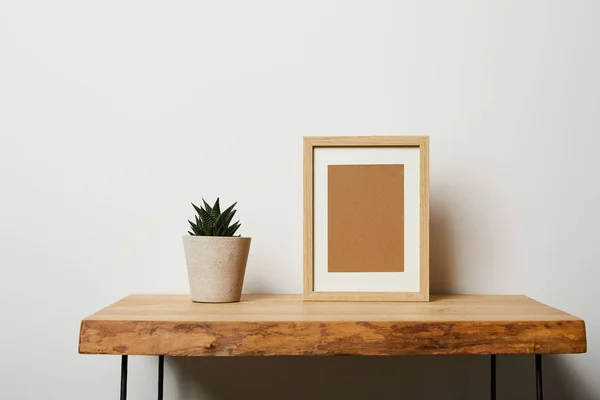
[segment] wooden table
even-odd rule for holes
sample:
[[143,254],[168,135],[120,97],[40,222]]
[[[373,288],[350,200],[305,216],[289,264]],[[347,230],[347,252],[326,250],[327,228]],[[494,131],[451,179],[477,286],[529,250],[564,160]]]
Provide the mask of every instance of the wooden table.
[[127,355],[159,355],[159,399],[162,399],[164,356],[266,356],[289,355],[303,356],[320,355],[426,355],[468,354],[491,355],[491,397],[495,399],[495,355],[500,354],[535,354],[538,399],[542,398],[541,354],[586,353],[586,334],[583,320],[523,296],[503,295],[454,295],[432,296],[429,303],[367,302],[303,302],[299,295],[245,295],[240,303],[213,304],[191,303],[189,295],[132,295],[84,319],[81,325],[79,352],[83,354],[110,354],[122,356],[121,400],[126,399]]

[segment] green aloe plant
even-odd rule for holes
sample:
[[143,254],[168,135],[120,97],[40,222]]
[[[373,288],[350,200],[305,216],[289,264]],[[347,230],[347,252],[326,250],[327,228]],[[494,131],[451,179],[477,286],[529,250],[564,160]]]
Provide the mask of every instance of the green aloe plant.
[[195,217],[195,223],[188,220],[192,230],[187,232],[193,236],[234,236],[241,225],[239,220],[230,226],[230,224],[236,212],[234,208],[237,203],[234,203],[222,212],[220,211],[219,198],[217,198],[215,203],[211,208],[203,198],[203,207],[198,207],[192,203],[193,206],[197,213]]

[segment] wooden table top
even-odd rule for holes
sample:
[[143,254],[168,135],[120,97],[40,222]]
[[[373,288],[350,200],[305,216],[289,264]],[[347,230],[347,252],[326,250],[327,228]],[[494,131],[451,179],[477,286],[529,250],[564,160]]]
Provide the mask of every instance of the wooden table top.
[[240,303],[211,304],[192,303],[188,295],[131,295],[82,320],[78,352],[85,354],[200,356],[297,355],[326,355],[511,354],[586,353],[585,321],[524,296],[512,295],[450,295],[432,296],[430,302],[303,302],[301,295],[245,295]]

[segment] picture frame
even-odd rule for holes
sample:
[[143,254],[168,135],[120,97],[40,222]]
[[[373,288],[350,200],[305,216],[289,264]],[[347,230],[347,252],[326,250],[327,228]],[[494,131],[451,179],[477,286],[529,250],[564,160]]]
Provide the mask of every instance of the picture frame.
[[303,291],[305,301],[429,301],[429,136],[368,136],[340,137],[304,137],[303,197],[304,211]]

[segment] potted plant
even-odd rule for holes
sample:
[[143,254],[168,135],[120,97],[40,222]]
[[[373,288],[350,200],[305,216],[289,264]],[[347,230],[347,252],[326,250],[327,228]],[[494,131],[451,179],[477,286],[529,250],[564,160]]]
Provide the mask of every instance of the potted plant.
[[192,203],[196,213],[195,222],[188,221],[191,227],[190,234],[183,237],[183,241],[192,300],[196,302],[235,302],[240,301],[251,238],[234,236],[241,225],[239,221],[230,224],[236,212],[234,203],[221,213],[218,197],[212,208],[203,200],[203,207],[198,207]]

